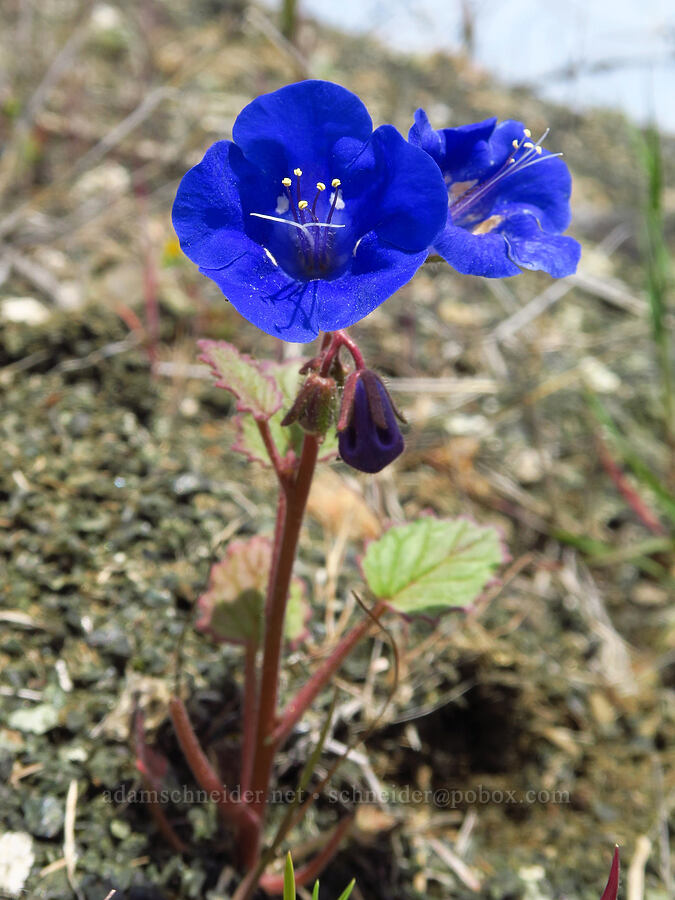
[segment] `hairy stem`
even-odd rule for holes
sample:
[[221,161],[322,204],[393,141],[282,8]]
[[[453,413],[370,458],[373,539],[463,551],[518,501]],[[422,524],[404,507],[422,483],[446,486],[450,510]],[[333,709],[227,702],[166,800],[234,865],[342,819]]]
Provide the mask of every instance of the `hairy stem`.
[[200,787],[208,793],[209,797],[217,803],[219,811],[224,819],[230,823],[241,823],[248,814],[246,808],[242,805],[227,798],[227,792],[203,751],[190,722],[187,711],[182,701],[176,697],[172,697],[169,704],[170,714],[181,749]]

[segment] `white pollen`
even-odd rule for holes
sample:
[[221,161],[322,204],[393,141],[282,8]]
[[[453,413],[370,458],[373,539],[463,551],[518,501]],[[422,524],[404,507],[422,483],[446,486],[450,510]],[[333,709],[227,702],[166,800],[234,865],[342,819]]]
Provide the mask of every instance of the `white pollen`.
[[[337,199],[335,202],[335,210],[341,210],[345,208],[345,204],[343,198],[342,200],[341,192],[338,191]],[[330,201],[331,205],[333,204],[335,196],[335,192],[331,192]]]
[[282,194],[277,197],[277,201],[275,211],[277,215],[281,215],[288,211],[289,207],[289,200],[286,194]]

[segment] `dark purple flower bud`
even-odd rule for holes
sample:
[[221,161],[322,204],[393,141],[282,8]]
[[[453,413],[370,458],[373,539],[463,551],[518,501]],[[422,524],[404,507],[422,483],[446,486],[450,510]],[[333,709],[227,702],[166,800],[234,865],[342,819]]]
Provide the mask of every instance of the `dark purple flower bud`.
[[396,420],[397,416],[402,420],[380,378],[373,371],[362,369],[350,374],[346,380],[338,425],[340,457],[351,467],[369,473],[377,473],[400,455],[404,448],[404,441]]
[[296,422],[308,433],[324,435],[334,421],[336,394],[336,384],[332,377],[323,377],[311,371],[299,392],[290,409],[281,422],[282,426],[288,426]]

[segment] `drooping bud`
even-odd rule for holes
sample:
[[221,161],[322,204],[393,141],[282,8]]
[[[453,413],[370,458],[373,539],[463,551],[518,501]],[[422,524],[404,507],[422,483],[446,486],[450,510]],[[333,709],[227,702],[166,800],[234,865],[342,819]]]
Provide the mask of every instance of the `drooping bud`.
[[345,382],[338,427],[339,438],[338,442],[340,455],[344,462],[356,469],[369,473],[377,473],[400,455],[404,448],[404,441],[395,418],[402,419],[380,378],[372,370],[360,369],[349,375]]
[[336,392],[336,383],[333,378],[321,376],[315,372],[310,372],[288,412],[281,423],[284,427],[297,422],[307,433],[324,435],[335,419]]

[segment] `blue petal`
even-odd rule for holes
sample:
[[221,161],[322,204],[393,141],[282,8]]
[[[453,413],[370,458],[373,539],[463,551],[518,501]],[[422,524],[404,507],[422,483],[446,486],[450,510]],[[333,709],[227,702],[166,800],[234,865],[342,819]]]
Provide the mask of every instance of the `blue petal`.
[[535,210],[544,230],[556,232],[563,232],[568,225],[571,217],[569,202],[571,191],[571,176],[566,164],[558,157],[554,157],[544,152],[535,163],[503,179],[491,194],[494,198],[493,212],[502,213],[515,206],[528,207]]
[[411,144],[420,148],[430,155],[441,168],[445,155],[445,135],[443,131],[437,131],[433,129],[426,113],[421,107],[415,113],[413,126],[409,129],[408,139]]
[[220,141],[210,147],[202,161],[187,172],[180,183],[172,211],[173,225],[184,253],[199,266],[210,268],[225,266],[242,253],[257,246],[244,233],[247,215],[241,205],[241,180],[253,177],[253,171],[243,158],[240,150],[231,141]]
[[575,273],[580,258],[581,248],[578,242],[570,237],[549,233],[542,230],[535,216],[530,213],[520,213],[508,218],[499,229],[506,239],[509,249],[509,255],[513,261],[524,268],[545,271],[557,279]]
[[372,121],[362,101],[355,95],[341,86],[326,81],[306,80],[258,97],[242,110],[233,126],[233,138],[248,159],[277,180],[290,174],[298,166],[310,182],[329,179],[331,173],[324,171],[331,149],[339,138],[349,136],[363,142],[367,141],[372,131]]
[[429,247],[439,230],[443,227],[447,213],[447,195],[444,182],[438,166],[426,152],[406,142],[392,125],[382,125],[374,132],[369,142],[357,152],[354,141],[347,139],[338,142],[334,148],[333,163],[342,180],[345,211],[349,213],[352,228],[358,235],[374,230],[385,241],[409,252],[419,252]]
[[427,257],[426,249],[420,253],[406,253],[384,242],[374,233],[369,233],[359,243],[350,270],[334,281],[315,281],[317,296],[319,304],[319,326],[321,331],[333,331],[348,327],[366,316],[411,279]]
[[403,249],[415,252],[427,249],[443,226],[447,215],[447,191],[440,171],[429,155],[422,150],[407,143],[392,125],[382,125],[373,133],[372,141],[388,173],[387,186],[379,200],[375,230],[383,240]]
[[266,333],[290,342],[307,342],[313,340],[319,333],[317,297],[316,293],[318,281],[304,282],[295,280],[286,274],[284,270],[273,263],[262,247],[253,244],[250,248],[232,260],[229,265],[216,269],[201,267],[201,272],[216,282],[232,305],[250,322]]
[[434,249],[454,268],[461,273],[493,278],[510,276],[520,273],[516,264],[509,258],[507,242],[501,234],[494,232],[474,236],[471,231],[449,224],[435,242]]
[[523,123],[516,120],[504,120],[496,126],[489,142],[490,150],[491,165],[496,168],[500,167],[513,152],[513,141],[519,142],[525,139],[525,127]]
[[332,331],[348,327],[364,317],[410,280],[426,258],[427,252],[409,254],[387,245],[372,232],[360,241],[349,270],[340,277],[331,281],[316,280],[305,282],[295,280],[273,263],[262,247],[253,244],[227,265],[220,268],[201,267],[202,273],[215,281],[236,309],[250,322],[267,333],[289,342],[308,342],[317,337],[319,331]]
[[488,142],[495,129],[496,119],[494,117],[480,122],[458,127],[443,129],[440,133],[444,136],[445,148],[445,153],[441,163],[441,168],[446,175],[453,175],[452,180],[468,180],[481,177],[491,164],[491,160],[488,147]]

